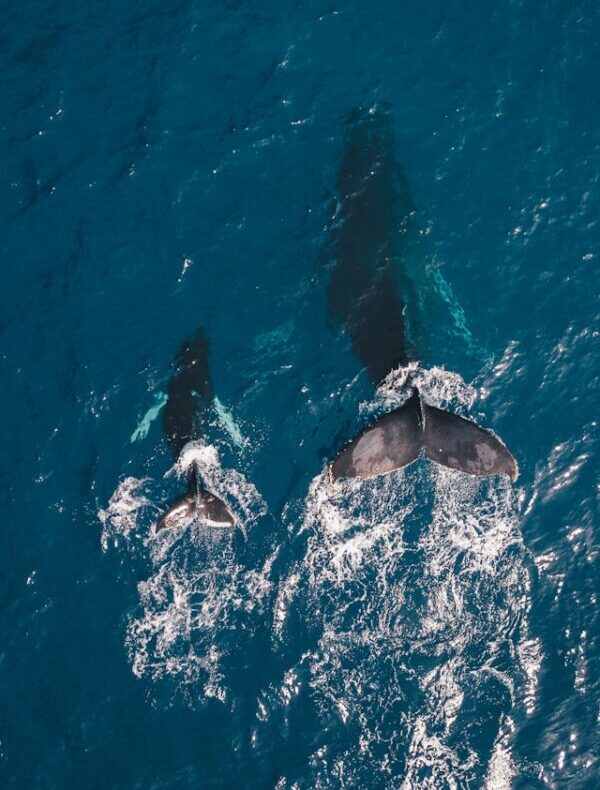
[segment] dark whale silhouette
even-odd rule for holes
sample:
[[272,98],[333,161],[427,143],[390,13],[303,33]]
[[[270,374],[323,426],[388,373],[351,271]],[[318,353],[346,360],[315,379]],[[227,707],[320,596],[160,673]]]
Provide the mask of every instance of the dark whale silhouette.
[[[357,110],[349,117],[349,128],[337,186],[341,203],[337,223],[332,235],[333,259],[327,294],[331,314],[342,323],[350,338],[354,352],[362,361],[375,387],[393,369],[407,364],[413,357],[408,346],[404,322],[405,303],[399,292],[393,270],[394,259],[413,210],[403,177],[395,161],[392,127],[389,116],[382,112]],[[463,418],[425,403],[415,386],[405,405],[383,416],[356,436],[334,459],[328,467],[329,479],[344,477],[367,478],[393,471],[414,461],[423,453],[431,460],[448,467],[479,476],[502,474],[516,479],[518,472],[516,461],[501,441],[492,433]]]
[[[208,360],[209,348],[204,333],[200,330],[193,339],[183,343],[175,363],[175,372],[167,388],[167,398],[162,415],[164,432],[175,460],[189,442],[202,436],[205,423],[214,397],[214,393]],[[175,526],[184,525],[196,520],[219,526],[235,526],[235,519],[225,503],[215,495],[200,486],[197,469],[194,464],[188,473],[188,484],[186,492],[173,503],[159,521],[156,527],[156,532]]]

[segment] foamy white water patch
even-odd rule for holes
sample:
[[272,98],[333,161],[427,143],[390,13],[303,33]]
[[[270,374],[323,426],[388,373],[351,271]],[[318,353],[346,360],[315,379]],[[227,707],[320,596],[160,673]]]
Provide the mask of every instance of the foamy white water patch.
[[209,698],[227,701],[230,685],[230,661],[242,648],[243,639],[252,634],[257,623],[261,621],[272,588],[267,573],[245,567],[237,561],[231,534],[225,531],[209,533],[193,526],[182,540],[173,546],[168,558],[159,563],[154,574],[138,585],[141,613],[129,620],[126,641],[134,675],[156,681],[172,680],[174,693],[182,694],[190,702],[201,702]]
[[97,516],[102,524],[101,545],[105,552],[111,543],[116,547],[121,539],[129,540],[132,534],[136,532],[139,516],[146,508],[151,507],[151,503],[145,494],[143,489],[149,478],[139,479],[131,476],[124,479],[117,487],[110,500],[106,509],[100,509]]
[[495,743],[485,779],[485,790],[510,790],[513,786],[513,779],[518,775],[518,769],[511,751],[511,740],[514,735],[514,723],[508,716],[501,726],[500,733]]
[[467,382],[458,374],[440,367],[424,368],[420,367],[418,362],[412,362],[407,365],[392,370],[377,388],[374,399],[369,402],[361,404],[361,412],[368,413],[380,411],[384,407],[388,409],[398,407],[406,401],[416,387],[427,402],[442,409],[452,407],[460,414],[471,408],[481,393],[477,388]]
[[[304,546],[304,555],[279,582],[272,626],[276,643],[294,629],[295,618],[309,612],[315,645],[291,671],[306,679],[300,692],[311,696],[324,724],[344,728],[345,737],[326,736],[310,758],[310,786],[363,786],[375,775],[382,787],[435,788],[480,785],[490,776],[507,777],[514,768],[508,742],[496,740],[512,706],[526,707],[531,687],[532,662],[523,665],[520,646],[527,638],[527,616],[530,604],[528,561],[518,523],[516,497],[508,480],[475,478],[422,461],[401,470],[369,481],[347,480],[330,485],[322,474],[312,482],[300,523],[289,529]],[[422,372],[415,366],[409,371],[396,371],[387,378],[368,411],[402,403],[410,379],[432,405],[468,410],[478,392],[454,375],[437,368]],[[284,690],[275,684],[266,696],[274,709]],[[269,711],[264,700],[262,720],[268,723]],[[479,727],[471,727],[475,709]]]

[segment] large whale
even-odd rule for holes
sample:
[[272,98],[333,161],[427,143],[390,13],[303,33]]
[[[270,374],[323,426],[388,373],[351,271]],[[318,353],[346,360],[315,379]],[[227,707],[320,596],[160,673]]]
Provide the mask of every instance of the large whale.
[[[344,327],[350,338],[353,350],[365,367],[375,387],[390,371],[411,361],[414,353],[407,342],[404,320],[406,306],[397,286],[394,265],[399,239],[406,230],[412,210],[402,175],[395,161],[393,136],[390,117],[381,112],[356,110],[351,117],[337,185],[340,204],[332,240],[332,266],[327,295],[331,313]],[[406,466],[424,454],[431,460],[444,466],[477,476],[504,475],[516,480],[518,472],[517,462],[498,437],[471,421],[426,403],[414,385],[411,396],[402,406],[384,415],[363,430],[343,448],[327,467],[330,480],[345,477],[371,478]]]
[[[208,360],[208,344],[201,329],[193,339],[184,342],[175,361],[174,374],[167,387],[167,397],[162,416],[164,433],[175,461],[189,442],[201,437],[214,397],[214,393]],[[188,472],[187,490],[182,496],[175,500],[158,522],[156,528],[157,533],[163,529],[199,521],[215,526],[228,527],[236,525],[235,519],[228,507],[221,499],[201,486],[196,465],[192,464]]]

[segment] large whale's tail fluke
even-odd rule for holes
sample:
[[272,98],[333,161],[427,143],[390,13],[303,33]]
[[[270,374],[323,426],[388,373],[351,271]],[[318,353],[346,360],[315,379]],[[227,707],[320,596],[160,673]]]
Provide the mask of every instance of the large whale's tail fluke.
[[236,520],[228,507],[220,498],[203,488],[199,487],[196,471],[190,475],[188,489],[184,495],[175,500],[156,525],[155,534],[166,528],[186,527],[195,522],[203,523],[211,526],[224,528],[235,526]]
[[444,466],[478,476],[505,475],[515,481],[518,475],[518,466],[515,459],[500,439],[491,432],[478,426],[473,422],[459,416],[423,403],[424,427],[424,445],[426,454],[429,459]]
[[459,416],[424,403],[416,389],[407,402],[399,408],[382,416],[373,424],[362,431],[334,458],[328,469],[330,479],[334,480],[342,477],[357,477],[365,479],[390,472],[410,464],[423,453],[431,460],[444,466],[478,476],[505,475],[514,480],[518,474],[517,463],[507,448],[494,434]]

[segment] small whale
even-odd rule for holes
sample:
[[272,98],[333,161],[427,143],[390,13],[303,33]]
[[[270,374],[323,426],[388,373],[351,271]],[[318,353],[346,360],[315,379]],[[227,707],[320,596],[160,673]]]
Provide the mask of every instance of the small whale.
[[[375,388],[392,369],[407,365],[412,359],[404,323],[405,303],[397,288],[392,269],[397,241],[406,231],[413,209],[402,174],[395,161],[392,128],[389,116],[380,111],[363,111],[359,109],[352,113],[338,180],[340,207],[333,235],[333,262],[327,293],[330,312],[344,327],[350,338],[354,352],[364,365]],[[427,404],[414,384],[412,394],[404,405],[384,415],[363,430],[342,449],[328,466],[327,473],[330,480],[346,477],[368,478],[394,471],[411,463],[422,455],[441,465],[476,476],[505,475],[515,480],[519,469],[514,458],[498,437],[469,420]]]
[[[174,365],[174,374],[167,387],[167,398],[162,414],[163,429],[174,459],[178,459],[184,447],[190,442],[202,436],[205,423],[214,398],[214,393],[208,360],[209,348],[203,331],[199,330],[193,339],[183,343]],[[164,529],[187,525],[195,521],[200,521],[209,525],[221,527],[233,527],[237,523],[235,518],[225,503],[217,496],[201,486],[196,465],[192,464],[188,473],[188,484],[186,492],[174,501],[156,525],[155,534]]]

